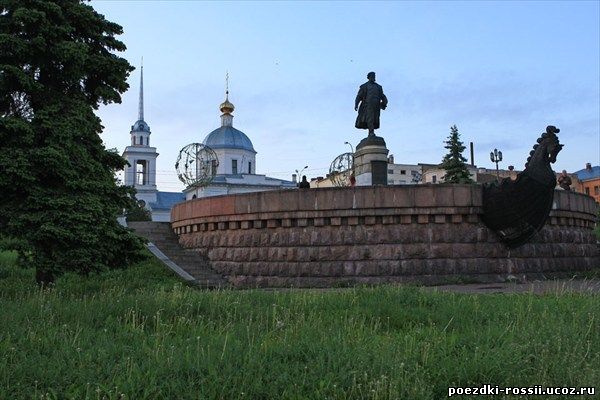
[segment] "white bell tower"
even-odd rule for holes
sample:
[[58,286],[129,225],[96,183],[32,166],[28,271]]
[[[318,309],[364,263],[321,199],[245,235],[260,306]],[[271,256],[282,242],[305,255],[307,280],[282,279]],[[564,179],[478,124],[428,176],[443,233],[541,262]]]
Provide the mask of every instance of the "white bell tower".
[[150,147],[150,137],[151,133],[148,125],[144,120],[143,89],[143,64],[141,68],[138,119],[132,127],[130,132],[131,140],[131,145],[126,147],[123,156],[130,165],[125,167],[124,176],[124,184],[128,186],[132,186],[137,190],[136,199],[143,200],[147,203],[156,202],[157,195],[156,176],[156,161],[158,154],[155,147]]

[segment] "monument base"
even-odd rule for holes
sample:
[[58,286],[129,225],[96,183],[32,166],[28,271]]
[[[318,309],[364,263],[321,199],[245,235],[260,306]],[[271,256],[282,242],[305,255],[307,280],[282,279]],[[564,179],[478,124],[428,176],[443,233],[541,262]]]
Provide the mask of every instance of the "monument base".
[[384,139],[381,137],[374,135],[372,136],[368,136],[360,141],[356,148],[358,150],[367,146],[378,146],[386,148],[386,144]]
[[354,156],[354,168],[356,180],[356,186],[387,185],[388,150],[384,138],[377,136],[368,136],[362,140],[357,146]]

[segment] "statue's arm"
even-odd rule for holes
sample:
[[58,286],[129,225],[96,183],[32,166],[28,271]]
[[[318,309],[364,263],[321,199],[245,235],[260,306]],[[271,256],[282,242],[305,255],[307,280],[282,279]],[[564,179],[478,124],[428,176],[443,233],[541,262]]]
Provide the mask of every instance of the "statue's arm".
[[358,109],[359,104],[364,97],[365,97],[365,93],[366,89],[362,86],[360,87],[355,100],[355,111],[359,110]]
[[385,110],[387,106],[388,102],[388,100],[384,93],[383,94],[383,90],[381,87],[381,109]]

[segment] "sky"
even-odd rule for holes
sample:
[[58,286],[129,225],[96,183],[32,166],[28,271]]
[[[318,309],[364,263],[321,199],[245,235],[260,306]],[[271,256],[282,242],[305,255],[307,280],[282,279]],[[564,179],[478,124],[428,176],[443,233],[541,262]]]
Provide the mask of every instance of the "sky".
[[162,191],[179,191],[185,186],[178,181],[174,165],[180,149],[189,143],[202,142],[209,133],[220,126],[219,104],[225,99],[225,73],[229,74],[230,100],[235,106],[233,126],[247,134],[257,152],[256,173],[286,179],[308,164],[305,174],[309,177],[325,176],[334,157],[348,151],[366,135],[366,131],[355,128],[354,98],[368,71],[375,71],[389,102],[386,110],[381,111],[381,128],[375,132],[384,139],[397,164],[439,163],[446,153],[444,142],[455,123],[465,144],[474,142],[476,166],[495,168],[488,155],[496,147],[505,155],[499,167],[522,169],[530,150],[547,125],[557,125],[563,147],[553,170],[578,171],[587,163],[600,164],[600,1],[525,1],[521,2],[389,1],[229,2],[92,0],[91,4],[97,11],[123,27],[122,39],[128,50],[119,54],[137,68],[128,79],[130,88],[122,97],[122,103],[103,106],[97,111],[105,127],[102,137],[107,148],[122,150],[130,143],[130,127],[137,119],[140,63],[143,56],[145,120],[151,127],[151,145],[157,147],[157,186]]

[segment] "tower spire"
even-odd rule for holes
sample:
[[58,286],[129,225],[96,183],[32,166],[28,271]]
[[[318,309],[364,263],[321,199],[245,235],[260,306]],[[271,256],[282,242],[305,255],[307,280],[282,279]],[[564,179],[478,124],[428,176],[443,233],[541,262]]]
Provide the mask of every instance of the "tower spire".
[[222,126],[232,126],[232,121],[233,117],[231,114],[235,109],[234,105],[230,102],[228,98],[229,90],[229,75],[227,71],[226,76],[226,97],[225,101],[221,104],[219,108],[223,114],[221,116]]
[[141,67],[140,84],[139,103],[138,120],[144,121],[144,116],[143,95],[143,56],[142,59]]

